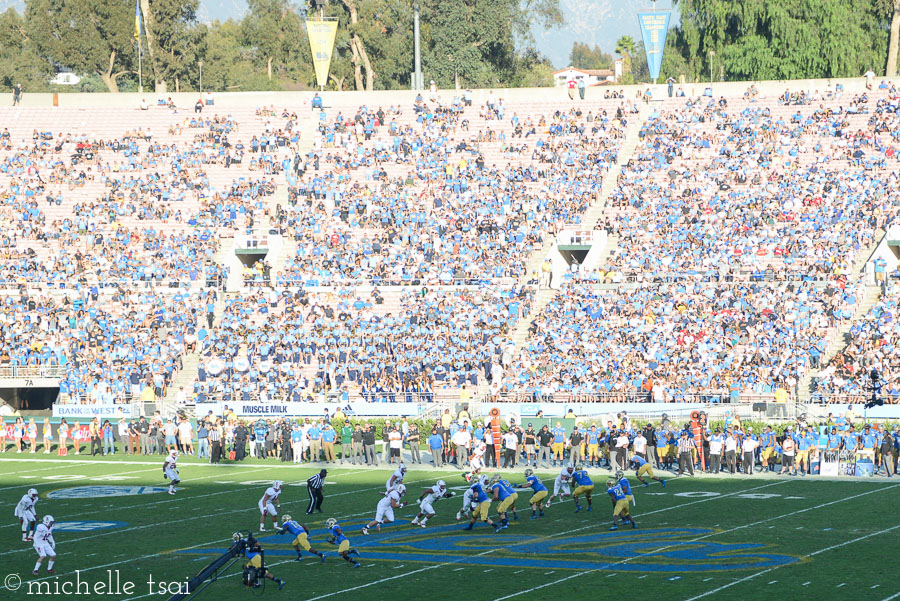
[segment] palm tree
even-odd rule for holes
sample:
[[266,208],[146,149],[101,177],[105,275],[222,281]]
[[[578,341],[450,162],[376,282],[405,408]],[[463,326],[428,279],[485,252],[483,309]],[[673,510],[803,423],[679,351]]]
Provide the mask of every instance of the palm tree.
[[631,68],[632,58],[635,51],[635,43],[632,37],[628,35],[624,35],[617,40],[615,52],[623,57],[623,75],[631,72]]

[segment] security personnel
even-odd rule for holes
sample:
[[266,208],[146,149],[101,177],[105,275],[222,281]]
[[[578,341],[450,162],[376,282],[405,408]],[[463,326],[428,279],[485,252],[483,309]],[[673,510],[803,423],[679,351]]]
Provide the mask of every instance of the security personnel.
[[315,511],[322,512],[321,507],[323,500],[322,488],[325,482],[325,478],[327,474],[327,470],[323,469],[318,473],[307,479],[307,486],[310,498],[310,502],[306,514],[311,515]]

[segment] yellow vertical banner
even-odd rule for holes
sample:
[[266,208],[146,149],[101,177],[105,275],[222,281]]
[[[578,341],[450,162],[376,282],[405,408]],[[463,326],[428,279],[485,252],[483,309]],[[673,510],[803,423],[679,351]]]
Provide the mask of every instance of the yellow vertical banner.
[[306,25],[317,81],[320,88],[324,88],[327,83],[328,76],[338,24],[337,20],[327,20],[317,21],[307,20]]

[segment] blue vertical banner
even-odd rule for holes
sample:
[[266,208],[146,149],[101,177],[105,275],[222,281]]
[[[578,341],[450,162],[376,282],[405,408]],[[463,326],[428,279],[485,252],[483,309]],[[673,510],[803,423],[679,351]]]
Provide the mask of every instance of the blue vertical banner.
[[670,16],[670,11],[649,11],[639,13],[638,17],[650,75],[655,83],[659,76]]

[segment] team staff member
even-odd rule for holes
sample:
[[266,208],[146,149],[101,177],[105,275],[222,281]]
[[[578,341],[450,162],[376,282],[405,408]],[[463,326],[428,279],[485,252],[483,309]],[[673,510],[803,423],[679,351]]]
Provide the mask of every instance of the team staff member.
[[344,424],[341,431],[341,455],[340,462],[342,465],[345,461],[350,462],[350,459],[352,451],[352,444],[353,428],[349,420],[345,420]]
[[314,510],[322,512],[321,506],[323,501],[322,489],[325,482],[325,477],[327,474],[327,470],[323,469],[318,473],[307,479],[307,485],[310,498],[310,502],[306,514],[311,515]]
[[752,475],[755,461],[755,449],[759,446],[759,442],[756,437],[752,434],[752,428],[748,428],[748,436],[744,439],[742,447],[743,453],[743,461],[742,470],[745,475]]
[[322,438],[322,448],[326,463],[334,463],[336,459],[334,449],[334,445],[336,437],[336,432],[327,422],[322,427],[321,440]]
[[537,436],[539,443],[539,460],[541,464],[541,467],[546,468],[550,467],[551,459],[551,443],[553,439],[553,435],[549,430],[547,425],[544,425],[541,429]]
[[580,464],[584,459],[583,446],[584,436],[577,426],[575,426],[569,440],[571,446],[570,455],[570,461],[575,464]]
[[526,465],[532,465],[533,467],[537,467],[537,460],[535,451],[536,439],[536,434],[531,423],[529,423],[528,426],[523,435],[523,441],[526,458]]
[[364,452],[363,453],[365,435],[360,425],[357,423],[351,437],[351,458],[354,465],[365,463]]
[[376,440],[376,430],[374,425],[370,425],[366,422],[363,435],[365,461],[367,465],[378,465],[378,461],[375,448]]
[[409,445],[411,457],[411,463],[416,463],[420,464],[422,463],[420,451],[420,433],[417,424],[412,423],[406,437],[406,441]]

